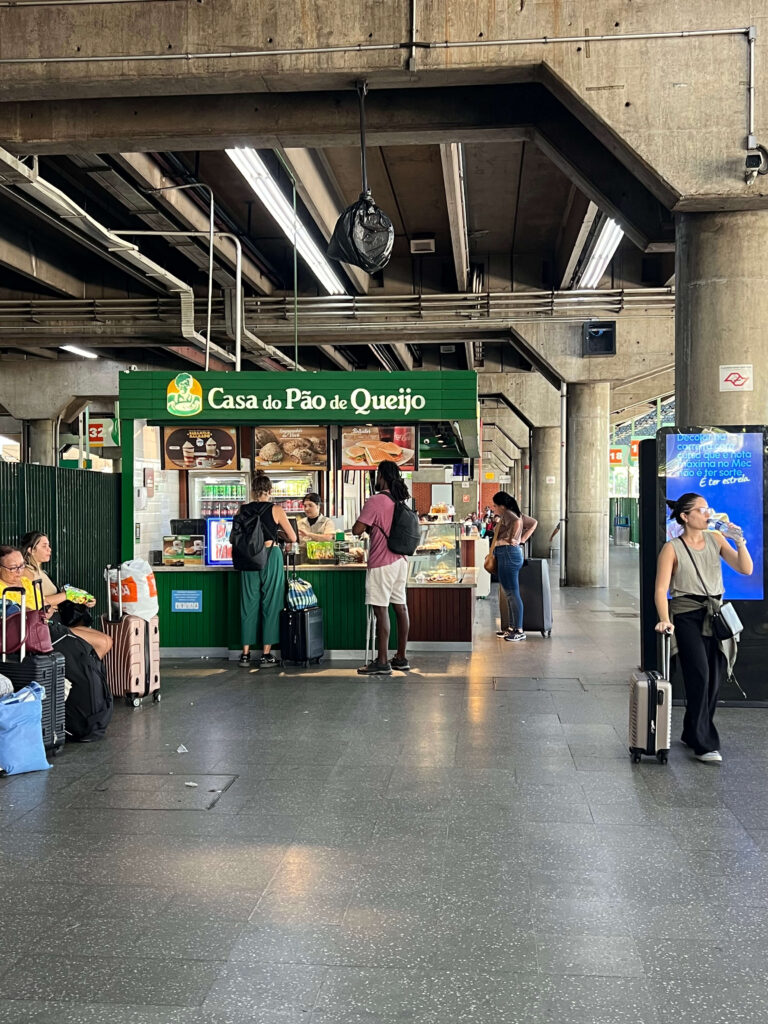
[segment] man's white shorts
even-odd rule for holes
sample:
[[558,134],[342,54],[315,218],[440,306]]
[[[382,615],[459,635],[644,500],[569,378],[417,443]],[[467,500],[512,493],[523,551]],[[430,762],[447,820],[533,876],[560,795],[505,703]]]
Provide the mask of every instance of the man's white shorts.
[[374,606],[385,607],[391,604],[405,605],[407,601],[406,594],[406,583],[408,572],[408,561],[404,557],[387,565],[368,569],[366,574],[365,603]]

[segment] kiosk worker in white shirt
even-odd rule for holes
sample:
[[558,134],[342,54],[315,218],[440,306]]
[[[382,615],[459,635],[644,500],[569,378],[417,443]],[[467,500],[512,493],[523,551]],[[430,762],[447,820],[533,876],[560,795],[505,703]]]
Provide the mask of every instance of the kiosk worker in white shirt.
[[299,541],[304,543],[308,540],[325,541],[335,539],[335,526],[332,519],[321,514],[319,494],[313,492],[306,494],[302,502],[305,515],[299,518],[297,522]]

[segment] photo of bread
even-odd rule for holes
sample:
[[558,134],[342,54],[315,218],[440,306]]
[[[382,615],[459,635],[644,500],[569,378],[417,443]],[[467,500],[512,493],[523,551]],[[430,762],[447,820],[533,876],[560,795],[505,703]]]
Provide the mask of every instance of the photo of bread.
[[323,471],[327,470],[327,429],[319,427],[278,427],[268,428],[256,427],[253,432],[253,462],[255,468],[289,470],[301,468]]

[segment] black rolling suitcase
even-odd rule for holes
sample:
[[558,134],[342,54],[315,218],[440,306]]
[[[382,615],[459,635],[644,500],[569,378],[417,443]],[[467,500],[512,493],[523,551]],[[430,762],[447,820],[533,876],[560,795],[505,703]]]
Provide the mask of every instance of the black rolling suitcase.
[[524,620],[523,627],[525,631],[540,631],[543,637],[551,636],[553,621],[550,583],[547,559],[529,558],[524,563],[519,572],[519,588],[524,607]]
[[324,653],[323,626],[323,613],[320,607],[316,606],[307,609],[296,611],[287,608],[280,613],[280,643],[281,659],[283,663],[294,662],[306,665],[313,661],[319,662]]
[[[21,590],[21,647],[17,656],[2,654],[1,672],[10,679],[16,692],[33,681],[44,687],[45,693],[42,703],[42,728],[44,745],[47,753],[56,754],[65,743],[65,658],[56,652],[48,654],[26,653],[26,600]],[[6,601],[2,600],[2,620],[3,652],[5,651],[6,623]]]

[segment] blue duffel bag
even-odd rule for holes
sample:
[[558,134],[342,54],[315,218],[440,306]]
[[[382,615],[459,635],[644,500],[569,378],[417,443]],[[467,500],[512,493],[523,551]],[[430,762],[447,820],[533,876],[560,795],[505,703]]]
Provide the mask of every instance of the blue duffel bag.
[[14,693],[0,697],[0,768],[7,775],[50,769],[45,752],[42,733],[42,702],[45,691],[41,686],[33,682]]

